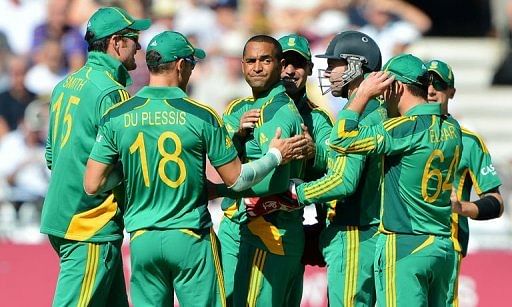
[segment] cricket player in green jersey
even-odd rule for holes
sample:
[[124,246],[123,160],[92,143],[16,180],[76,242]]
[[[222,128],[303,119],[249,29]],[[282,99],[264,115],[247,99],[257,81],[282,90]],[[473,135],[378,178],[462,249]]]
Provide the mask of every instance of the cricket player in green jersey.
[[[244,203],[234,200],[235,209],[231,212],[237,212],[239,227],[233,219],[221,225],[220,236],[223,250],[229,249],[235,251],[239,234],[238,257],[232,256],[233,263],[223,260],[228,267],[227,272],[234,272],[233,306],[247,305],[252,306],[270,305],[288,306],[290,294],[296,280],[302,277],[300,259],[302,254],[304,239],[302,224],[302,210],[291,212],[276,212],[268,215],[248,218]],[[281,127],[284,138],[302,133],[302,120],[296,106],[287,94],[280,79],[283,63],[282,49],[278,41],[266,35],[258,35],[249,39],[244,46],[242,69],[246,80],[252,89],[254,102],[250,104],[251,108],[260,109],[257,121],[252,132],[247,134],[242,146],[243,159],[250,161],[257,159],[268,151],[269,135],[273,134],[277,127]],[[300,159],[277,168],[277,169],[249,191],[237,195],[218,193],[219,196],[228,196],[233,199],[251,195],[265,196],[285,192],[289,186],[288,179],[302,177],[303,163]],[[237,115],[240,119],[247,109],[240,108]],[[234,120],[229,125],[238,126],[239,121]]]
[[135,20],[125,10],[115,7],[104,7],[95,12],[89,20],[85,38],[89,45],[88,60],[82,68],[68,76],[55,87],[52,94],[50,108],[50,124],[46,152],[47,163],[52,172],[48,192],[43,206],[41,222],[41,232],[47,234],[52,245],[60,259],[60,270],[53,302],[53,306],[128,306],[121,255],[121,246],[123,235],[122,209],[110,191],[104,191],[94,196],[88,196],[83,190],[83,175],[88,157],[95,141],[102,116],[109,107],[130,97],[124,87],[132,83],[128,71],[136,68],[134,55],[141,48],[138,42],[139,31],[147,29],[150,25],[149,19]]
[[[307,76],[311,75],[312,70],[311,55],[308,42],[304,37],[297,35],[289,35],[278,40],[283,50],[284,64],[281,73],[281,78],[288,94],[293,100],[298,109],[301,116],[312,135],[309,139],[308,145],[305,149],[304,154],[309,161],[306,165],[307,173],[311,176],[322,174],[326,166],[326,146],[325,142],[332,127],[332,123],[328,114],[313,104],[306,96],[306,86]],[[232,294],[234,283],[234,275],[239,256],[240,236],[240,218],[244,213],[238,211],[239,200],[225,197],[222,203],[225,210],[225,216],[222,220],[219,232],[219,237],[222,243],[223,269],[225,277],[228,299]],[[224,117],[228,131],[236,139],[240,140],[240,144],[244,144],[250,130],[255,126],[258,121],[260,113],[260,109],[251,109],[255,98],[249,97],[233,101],[226,110]],[[293,288],[294,301],[290,296],[289,304],[299,306],[302,294],[302,277]],[[243,149],[239,150],[243,154]]]
[[[457,256],[450,238],[451,230],[450,216],[451,212],[450,196],[453,182],[462,149],[461,130],[456,120],[443,116],[440,104],[427,104],[428,73],[426,67],[421,60],[411,54],[403,54],[392,58],[383,66],[383,72],[371,73],[360,85],[350,105],[338,117],[345,120],[339,128],[340,137],[331,143],[331,147],[341,153],[384,154],[384,179],[381,186],[382,200],[380,234],[376,247],[375,262],[375,276],[378,306],[452,306],[454,296],[451,281],[454,275]],[[359,119],[369,99],[384,94],[389,118],[381,124],[370,126],[359,126]]]
[[[185,90],[197,59],[203,59],[206,55],[202,49],[194,48],[184,35],[167,30],[154,37],[148,45],[146,59],[150,75],[150,83],[129,100],[114,106],[107,113],[87,165],[84,186],[88,195],[97,193],[108,176],[110,170],[118,161],[122,163],[126,193],[126,211],[124,216],[126,228],[132,238],[130,243],[132,272],[131,287],[132,300],[135,306],[172,306],[175,291],[181,304],[185,306],[225,306],[225,300],[217,239],[212,229],[211,217],[207,209],[208,197],[206,189],[207,178],[205,174],[206,154],[225,182],[237,192],[251,187],[282,162],[283,153],[288,146],[288,142],[276,139],[269,143],[269,152],[258,160],[242,165],[231,140],[227,134],[221,120],[213,109],[187,97]],[[305,142],[303,135],[292,138]]]
[[[374,306],[376,301],[373,258],[377,241],[381,198],[378,192],[381,181],[382,165],[380,156],[365,156],[354,154],[341,154],[331,149],[329,153],[329,167],[326,175],[317,180],[297,185],[297,200],[303,204],[322,203],[328,205],[328,224],[321,237],[321,249],[327,265],[329,306]],[[328,65],[322,76],[330,80],[330,86],[327,92],[323,90],[323,83],[319,83],[323,93],[331,92],[333,96],[349,98],[349,105],[363,78],[364,74],[381,69],[381,56],[379,47],[370,37],[358,31],[344,31],[333,38],[324,54],[316,57],[326,58]],[[379,124],[386,119],[387,113],[380,100],[373,99],[367,104],[359,121],[359,125],[368,126]],[[340,128],[345,122],[340,117],[330,135],[331,143],[340,137]]]
[[[458,307],[458,278],[461,258],[466,257],[469,237],[468,217],[478,220],[486,220],[500,217],[503,211],[503,200],[499,191],[501,182],[495,169],[489,152],[481,137],[478,134],[462,127],[462,138],[463,148],[453,185],[454,191],[452,195],[452,238],[455,249],[459,254],[457,265],[457,275],[454,281],[455,300],[454,305]],[[426,63],[430,78],[430,84],[428,90],[428,101],[441,103],[443,114],[450,116],[448,109],[448,101],[454,97],[456,90],[454,86],[454,75],[450,66],[445,62],[438,60],[433,60]],[[473,187],[480,199],[470,203],[470,195]]]

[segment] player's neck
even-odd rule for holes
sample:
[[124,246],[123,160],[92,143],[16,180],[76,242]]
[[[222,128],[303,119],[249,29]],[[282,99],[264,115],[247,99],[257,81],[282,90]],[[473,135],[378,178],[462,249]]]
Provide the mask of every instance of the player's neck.
[[427,100],[421,97],[415,96],[404,92],[404,93],[400,99],[400,101],[398,104],[398,111],[400,115],[403,115],[408,111],[414,107],[421,104],[425,104]]
[[173,75],[163,74],[150,74],[149,86],[158,87],[178,87],[179,85],[178,78]]

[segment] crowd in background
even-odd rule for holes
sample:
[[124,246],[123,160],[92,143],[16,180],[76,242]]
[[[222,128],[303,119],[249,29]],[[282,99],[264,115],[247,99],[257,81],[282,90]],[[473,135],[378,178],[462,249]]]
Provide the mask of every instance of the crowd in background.
[[[5,12],[0,21],[0,241],[39,242],[44,239],[39,233],[39,212],[48,185],[50,173],[44,159],[44,147],[48,125],[48,100],[54,85],[67,75],[83,65],[87,58],[87,45],[83,38],[88,18],[100,7],[114,5],[123,7],[135,17],[152,19],[151,28],[140,36],[141,50],[136,54],[138,68],[131,73],[134,83],[128,89],[132,95],[148,82],[148,73],[145,63],[145,49],[152,36],[169,28],[183,33],[197,46],[206,50],[207,58],[198,65],[189,84],[189,96],[213,106],[220,114],[232,99],[249,96],[251,92],[241,73],[240,61],[244,42],[255,33],[269,34],[277,38],[288,33],[300,33],[309,39],[313,55],[322,53],[333,36],[343,30],[358,29],[374,38],[381,48],[384,63],[394,55],[407,51],[407,47],[420,39],[432,26],[430,18],[421,10],[405,1],[397,0],[170,0],[0,0],[0,12]],[[334,117],[344,104],[330,95],[322,96],[316,82],[316,69],[325,68],[325,62],[313,58],[315,69],[307,90],[315,102],[329,111]],[[512,0],[508,10],[512,17]]]

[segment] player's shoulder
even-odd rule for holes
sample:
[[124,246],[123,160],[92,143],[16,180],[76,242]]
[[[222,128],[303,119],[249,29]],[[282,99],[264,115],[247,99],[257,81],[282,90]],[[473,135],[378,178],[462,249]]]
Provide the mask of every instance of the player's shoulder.
[[486,145],[481,135],[471,130],[461,126],[461,130],[463,143],[464,148],[473,147],[475,146],[485,153],[489,153]]
[[224,112],[224,115],[229,115],[240,110],[240,109],[248,104],[252,104],[255,100],[252,96],[248,96],[248,97],[239,98],[231,101],[227,106]]
[[284,92],[280,92],[275,95],[266,101],[262,104],[260,113],[263,118],[267,121],[277,115],[284,119],[288,115],[295,117],[300,115],[296,106],[292,99]]
[[222,120],[216,111],[210,106],[202,102],[196,100],[189,97],[182,97],[184,98],[174,99],[171,101],[172,106],[197,118],[200,120],[205,122],[216,127],[223,125]]
[[400,138],[410,136],[414,134],[422,132],[426,130],[431,126],[432,122],[426,121],[421,117],[415,116],[400,116],[386,119],[383,123],[383,127],[391,137]]
[[319,106],[313,102],[308,99],[307,98],[306,102],[311,111],[312,116],[316,118],[321,118],[331,126],[333,126],[334,122],[334,120],[329,112],[325,109]]
[[102,119],[102,123],[104,123],[118,117],[146,104],[149,100],[147,98],[135,96],[131,97],[129,95],[127,96],[123,93],[116,93],[121,96],[123,99],[113,105],[104,112]]
[[382,122],[387,119],[387,112],[384,106],[384,102],[378,98],[374,98],[369,101],[360,117],[360,124],[365,125],[374,125]]
[[109,71],[100,69],[94,69],[91,67],[85,66],[81,71],[81,73],[91,86],[95,88],[104,95],[108,95],[111,92],[118,90],[124,90],[125,86],[118,81]]

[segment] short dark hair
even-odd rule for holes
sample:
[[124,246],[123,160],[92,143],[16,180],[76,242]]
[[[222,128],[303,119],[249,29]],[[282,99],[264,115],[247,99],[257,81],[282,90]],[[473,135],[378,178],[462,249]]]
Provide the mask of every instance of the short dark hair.
[[85,39],[88,44],[88,51],[97,51],[101,52],[106,53],[106,52],[108,48],[108,44],[111,37],[115,35],[123,35],[125,34],[135,32],[132,30],[127,28],[100,39],[95,40],[95,34],[91,31],[87,30],[85,35]]
[[428,94],[428,87],[416,85],[416,84],[407,83],[405,84],[404,84],[408,89],[411,94],[416,97],[420,97],[425,99],[426,100],[427,100]]
[[243,51],[243,56],[245,56],[246,49],[247,45],[251,42],[265,42],[273,45],[274,47],[274,57],[279,61],[283,59],[283,55],[282,48],[280,44],[276,39],[272,37],[267,35],[260,34],[252,37],[245,43]]
[[148,69],[151,73],[156,74],[162,73],[162,72],[170,70],[174,68],[176,61],[163,63],[160,63],[161,57],[160,53],[158,51],[154,50],[150,50],[146,55],[146,61]]

